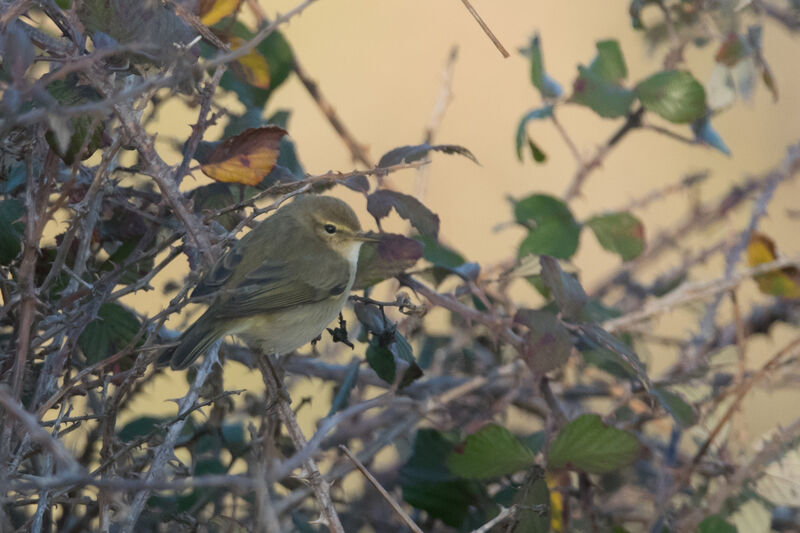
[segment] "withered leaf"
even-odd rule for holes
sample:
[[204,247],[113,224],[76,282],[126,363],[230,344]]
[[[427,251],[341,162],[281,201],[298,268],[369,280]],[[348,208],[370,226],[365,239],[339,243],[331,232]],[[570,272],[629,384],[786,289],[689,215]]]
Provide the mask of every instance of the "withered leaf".
[[210,177],[218,181],[239,183],[252,186],[256,185],[272,170],[278,158],[281,138],[288,132],[277,126],[266,126],[246,130],[242,133],[219,143],[206,153],[199,153],[195,156],[201,164],[201,170]]

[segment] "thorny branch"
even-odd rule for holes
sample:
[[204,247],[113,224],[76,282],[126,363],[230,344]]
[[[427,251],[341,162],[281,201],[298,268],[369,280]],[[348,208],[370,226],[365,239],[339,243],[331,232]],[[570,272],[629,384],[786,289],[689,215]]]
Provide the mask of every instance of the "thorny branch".
[[[143,110],[152,115],[183,74],[171,63],[152,76],[131,76],[125,84],[117,84],[123,74],[103,72],[104,62],[112,56],[152,52],[151,43],[131,43],[87,52],[74,45],[80,34],[68,10],[52,20],[68,39],[53,37],[17,17],[43,2],[3,2],[0,29],[13,23],[46,53],[35,60],[54,69],[20,92],[26,97],[73,73],[105,96],[97,102],[17,108],[0,122],[4,134],[18,127],[40,136],[50,115],[72,118],[90,115],[94,124],[113,114],[114,129],[102,148],[100,162],[65,164],[40,139],[26,155],[22,251],[9,268],[2,266],[0,326],[14,329],[9,341],[2,339],[0,410],[6,418],[0,452],[0,478],[7,489],[0,514],[0,530],[6,526],[8,509],[25,511],[24,527],[70,531],[89,529],[135,531],[149,515],[148,500],[156,491],[178,492],[208,489],[179,520],[190,528],[198,525],[194,515],[212,502],[221,518],[229,512],[243,519],[246,527],[280,529],[315,500],[329,529],[340,533],[352,518],[351,502],[340,501],[335,484],[357,467],[410,529],[421,530],[398,497],[399,469],[406,456],[380,470],[372,461],[384,449],[410,439],[421,423],[443,431],[473,429],[490,420],[503,420],[512,405],[545,426],[547,435],[564,426],[589,397],[639,409],[626,426],[638,432],[651,454],[702,477],[729,472],[718,493],[680,518],[680,525],[692,530],[706,515],[717,512],[798,437],[797,420],[739,466],[725,464],[708,452],[746,393],[766,378],[792,368],[796,355],[793,344],[752,375],[739,367],[739,381],[693,406],[711,412],[727,397],[735,400],[694,453],[677,450],[668,461],[661,442],[642,427],[659,414],[637,404],[647,393],[643,387],[609,379],[584,382],[586,362],[574,352],[563,375],[531,376],[519,355],[528,342],[512,320],[517,304],[509,293],[510,280],[481,278],[458,285],[433,284],[425,270],[397,278],[417,295],[420,309],[438,308],[456,319],[448,336],[430,334],[420,315],[384,297],[359,296],[354,299],[398,319],[397,330],[411,340],[415,354],[433,340],[424,378],[402,388],[381,379],[373,369],[294,356],[281,361],[287,376],[279,375],[267,359],[241,346],[223,345],[228,358],[260,368],[268,392],[266,400],[247,398],[249,412],[257,411],[264,423],[232,456],[224,474],[200,475],[175,457],[176,445],[191,450],[200,438],[212,437],[217,447],[228,445],[224,428],[192,428],[190,443],[180,442],[191,415],[201,418],[208,406],[229,402],[234,391],[211,393],[204,386],[218,358],[216,349],[205,356],[179,404],[178,415],[123,443],[116,419],[163,373],[148,366],[171,337],[163,323],[186,306],[191,285],[181,288],[164,310],[148,318],[126,308],[139,321],[135,333],[97,362],[84,361],[79,340],[92,322],[97,325],[100,307],[157,284],[175,260],[194,248],[209,265],[240,231],[293,196],[315,188],[342,184],[353,175],[380,176],[399,170],[426,167],[428,160],[376,169],[365,148],[348,129],[295,55],[292,69],[363,170],[324,173],[274,185],[240,201],[199,212],[179,187],[206,132],[224,113],[214,99],[227,67],[253,50],[280,25],[315,3],[307,0],[270,23],[255,0],[246,0],[259,19],[257,35],[233,51],[179,2],[165,2],[218,50],[197,64],[203,80],[193,91],[197,120],[176,165],[158,151]],[[670,343],[685,349],[687,339],[650,334],[640,323],[694,302],[726,295],[756,275],[800,264],[796,255],[736,272],[737,261],[780,183],[795,177],[800,147],[794,146],[776,172],[746,181],[718,200],[699,204],[683,221],[657,235],[643,255],[606,276],[591,295],[597,301],[623,288],[622,316],[602,323],[608,331],[630,331],[636,343]],[[780,300],[744,311],[734,323],[716,324],[716,304],[709,305],[699,355],[705,355],[783,322],[797,323],[797,302]],[[633,279],[692,233],[707,229],[755,196],[749,223],[735,238],[709,243],[648,284]],[[320,420],[306,440],[283,385],[298,376],[311,377],[344,390],[345,405]],[[586,160],[555,115],[553,122],[579,166],[563,198],[573,199],[622,139],[636,129],[649,129],[688,144],[695,140],[645,122],[641,108],[631,113],[616,132]],[[101,271],[101,258],[118,244],[97,243],[106,223],[122,211],[143,226],[128,257]],[[661,298],[652,296],[689,274],[692,268],[721,252],[727,259],[723,278],[683,283]],[[122,149],[135,149],[140,161],[131,168],[159,189],[119,184],[114,173]],[[641,209],[670,195],[693,189],[706,175],[692,176],[628,202],[622,210]],[[565,503],[592,521],[603,516],[584,475],[576,495],[564,490]],[[451,53],[425,140],[429,143],[450,97],[454,57]],[[678,506],[668,495],[693,488],[678,475],[665,478],[661,511]],[[764,1],[752,5],[792,30],[796,16]],[[54,247],[44,243],[44,227],[66,211],[65,229]],[[654,384],[663,388],[697,379],[680,365]],[[226,236],[211,233],[212,220],[234,212],[242,216]],[[667,2],[657,2],[664,12],[673,49],[679,53],[687,40],[677,33]],[[514,504],[475,530],[480,533],[518,516],[522,507]],[[85,446],[67,449],[62,439],[77,428],[85,430]],[[468,1],[461,0],[502,53],[508,55]],[[231,465],[242,459],[248,462],[248,474],[230,474]],[[233,511],[214,497],[223,492],[231,495]],[[281,423],[293,445],[289,446],[279,431]],[[85,402],[88,414],[74,413]],[[62,505],[59,521],[51,509]],[[55,13],[49,2],[44,15]],[[235,405],[236,417],[246,411]],[[135,271],[135,281],[123,280]]]

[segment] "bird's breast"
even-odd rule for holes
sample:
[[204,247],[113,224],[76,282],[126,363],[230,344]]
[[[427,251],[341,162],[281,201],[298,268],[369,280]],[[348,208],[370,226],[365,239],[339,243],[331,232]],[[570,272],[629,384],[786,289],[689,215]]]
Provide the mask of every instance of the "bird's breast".
[[283,354],[288,353],[306,344],[321,334],[327,326],[337,318],[348,297],[352,283],[352,275],[350,282],[343,293],[315,303],[282,310],[278,312],[253,316],[241,319],[231,333],[237,335],[250,345],[257,346],[266,353],[274,353]]

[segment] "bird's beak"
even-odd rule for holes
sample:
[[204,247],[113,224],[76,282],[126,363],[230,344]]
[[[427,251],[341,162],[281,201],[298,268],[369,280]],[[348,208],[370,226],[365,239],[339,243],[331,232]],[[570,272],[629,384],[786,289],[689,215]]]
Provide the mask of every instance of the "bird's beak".
[[380,237],[372,235],[366,232],[357,232],[354,236],[354,240],[370,243],[376,243],[381,241]]

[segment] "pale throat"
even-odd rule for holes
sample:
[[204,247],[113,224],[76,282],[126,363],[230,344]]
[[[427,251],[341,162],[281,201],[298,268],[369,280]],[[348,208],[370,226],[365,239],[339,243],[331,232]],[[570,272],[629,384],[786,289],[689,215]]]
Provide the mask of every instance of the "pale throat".
[[357,266],[361,245],[364,243],[361,241],[355,241],[348,244],[344,249],[342,255],[350,264],[353,272],[354,272]]

